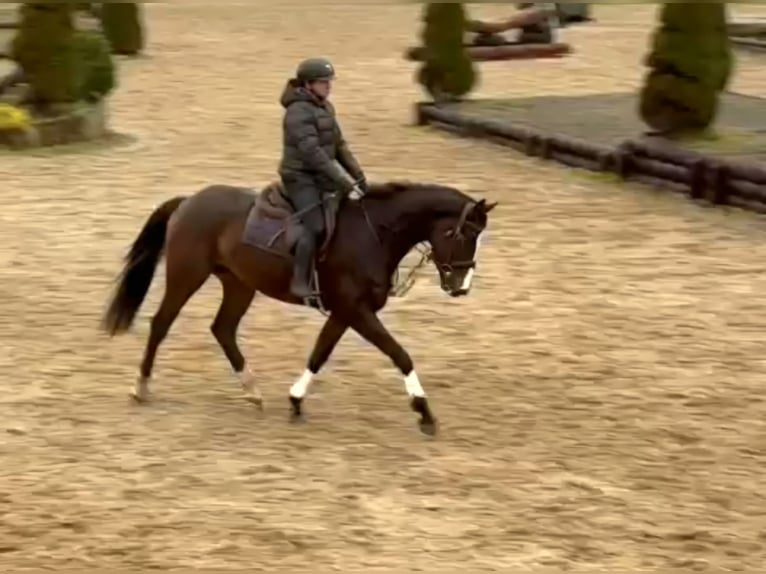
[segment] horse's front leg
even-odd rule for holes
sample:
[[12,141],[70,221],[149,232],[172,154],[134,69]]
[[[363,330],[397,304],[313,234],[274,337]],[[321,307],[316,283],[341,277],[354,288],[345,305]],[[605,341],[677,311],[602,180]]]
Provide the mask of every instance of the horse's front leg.
[[410,399],[411,409],[420,415],[419,427],[422,433],[429,435],[436,435],[437,425],[436,420],[432,414],[424,391],[421,385],[412,360],[408,353],[391,335],[374,312],[368,309],[358,309],[350,322],[350,326],[361,336],[390,358],[394,364],[401,372],[404,377],[405,387]]
[[292,420],[300,420],[302,416],[302,403],[313,379],[326,362],[348,327],[347,323],[336,315],[331,315],[324,324],[318,336],[304,372],[298,381],[293,384],[289,392],[289,398],[291,406]]

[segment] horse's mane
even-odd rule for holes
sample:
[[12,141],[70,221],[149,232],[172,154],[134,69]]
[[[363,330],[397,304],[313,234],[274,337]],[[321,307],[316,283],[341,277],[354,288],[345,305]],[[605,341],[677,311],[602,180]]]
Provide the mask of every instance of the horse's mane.
[[406,181],[393,181],[384,183],[370,183],[367,197],[386,197],[394,194],[417,191],[450,193],[468,197],[456,188],[444,185],[427,183],[418,183]]

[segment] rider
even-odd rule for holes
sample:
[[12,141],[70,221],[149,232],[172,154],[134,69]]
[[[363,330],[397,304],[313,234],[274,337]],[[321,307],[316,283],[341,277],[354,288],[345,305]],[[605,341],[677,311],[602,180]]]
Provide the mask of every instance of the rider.
[[310,274],[314,256],[325,227],[323,210],[320,203],[325,194],[339,192],[344,195],[361,196],[368,190],[364,174],[345,142],[332,105],[328,99],[335,73],[332,64],[324,58],[311,58],[300,63],[294,78],[288,81],[280,101],[285,110],[283,125],[283,153],[279,171],[287,195],[297,211],[304,210],[301,216],[304,231],[296,246],[295,265],[291,287],[293,295],[305,299],[311,297]]

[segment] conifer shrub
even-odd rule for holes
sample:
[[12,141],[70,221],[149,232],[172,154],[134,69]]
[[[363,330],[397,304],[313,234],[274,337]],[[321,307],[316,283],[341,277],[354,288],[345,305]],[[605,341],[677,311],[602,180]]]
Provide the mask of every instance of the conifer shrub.
[[726,88],[733,68],[733,56],[727,30],[725,3],[712,2],[708,3],[671,3],[662,5],[660,26],[654,35],[652,49],[645,62],[649,68],[640,97],[639,112],[645,123],[655,130],[668,134],[696,133],[706,130],[713,122],[717,112],[720,93]]
[[28,2],[21,5],[20,10],[19,28],[11,46],[11,56],[21,67],[30,86],[30,104],[39,109],[45,109],[57,104],[71,103],[78,99],[78,88],[80,84],[78,58],[75,42],[75,32],[72,19],[74,4],[67,2]]
[[424,26],[421,40],[426,52],[424,63],[418,72],[418,80],[421,84],[436,101],[459,99],[468,94],[475,85],[478,78],[474,64],[464,46],[464,36],[466,29],[466,16],[463,3],[428,3],[424,9]]
[[136,3],[124,2],[106,2],[101,5],[100,15],[104,33],[111,46],[112,54],[135,56],[143,50],[145,40],[140,6]]

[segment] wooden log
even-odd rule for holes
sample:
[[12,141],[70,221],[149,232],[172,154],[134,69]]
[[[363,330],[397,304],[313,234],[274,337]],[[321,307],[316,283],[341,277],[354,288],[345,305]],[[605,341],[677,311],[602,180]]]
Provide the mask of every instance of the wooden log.
[[506,31],[513,30],[540,23],[557,14],[556,9],[546,8],[524,8],[506,20],[495,22],[487,22],[476,20],[469,20],[466,27],[469,32],[473,32],[481,34],[498,34]]
[[664,162],[644,157],[633,156],[631,163],[633,173],[645,175],[650,177],[662,179],[685,185],[690,185],[690,173],[687,167]]
[[732,22],[727,25],[728,33],[731,37],[742,37],[749,38],[762,36],[766,38],[766,20],[762,21],[756,21],[746,22],[748,21]]
[[759,165],[740,163],[742,162],[727,162],[726,164],[729,170],[732,179],[746,180],[755,184],[766,186],[766,169]]
[[611,171],[629,180],[659,188],[687,194],[693,199],[706,199],[715,204],[728,204],[754,211],[766,213],[766,169],[756,165],[729,162],[667,145],[656,145],[633,141],[628,141],[613,149],[557,134],[549,135],[531,128],[510,125],[502,121],[463,116],[458,110],[429,103],[421,103],[416,106],[417,123],[432,125],[443,130],[463,136],[476,137],[504,144],[532,156],[552,160],[572,167],[594,171]]
[[461,136],[476,137],[506,146],[529,155],[537,155],[539,142],[542,138],[542,133],[523,127],[509,125],[500,121],[466,117],[453,110],[447,109],[431,103],[421,103],[416,105],[415,117],[417,125],[429,125]]
[[550,144],[553,150],[595,161],[600,161],[606,155],[610,154],[612,150],[605,146],[591,143],[587,141],[558,134],[550,138]]
[[464,137],[468,135],[464,126],[447,122],[434,118],[433,118],[428,121],[428,125],[429,125],[443,131]]
[[434,104],[423,104],[419,106],[419,113],[424,123],[433,123],[433,121],[451,124],[461,123],[458,115],[452,110],[446,109]]
[[[473,61],[493,61],[510,60],[556,58],[564,57],[572,52],[570,45],[564,43],[542,44],[518,44],[510,43],[505,45],[493,46],[484,46],[466,45],[465,49]],[[406,50],[405,57],[411,61],[423,61],[426,57],[426,50],[422,47],[413,47]]]
[[678,148],[670,142],[662,141],[651,142],[639,141],[633,141],[631,144],[631,150],[634,155],[677,165],[690,166],[704,157],[699,153]]
[[762,51],[766,51],[766,39],[760,40],[752,38],[732,37],[731,41],[734,45],[742,47],[753,50]]
[[596,159],[573,154],[553,149],[550,153],[547,158],[571,167],[597,172],[603,171],[600,162]]
[[484,120],[482,128],[489,134],[498,137],[513,141],[517,143],[524,144],[529,140],[531,136],[537,133],[533,130],[518,126],[514,126],[498,120]]
[[639,174],[633,174],[629,177],[629,181],[633,181],[659,189],[666,189],[678,193],[686,194],[688,190],[688,186],[675,182],[652,176]]
[[766,186],[758,185],[748,181],[731,178],[728,180],[727,184],[729,196],[734,196],[742,198],[748,201],[754,201],[762,203],[766,206]]
[[484,134],[516,141],[522,143],[529,139],[529,130],[509,125],[499,121],[465,117],[455,111],[432,104],[420,104],[417,113],[420,121],[424,123],[431,123],[438,122],[442,124],[448,124],[460,127],[462,131],[470,131],[478,135]]
[[757,213],[766,214],[766,203],[750,200],[738,195],[731,195],[728,202],[731,206]]

